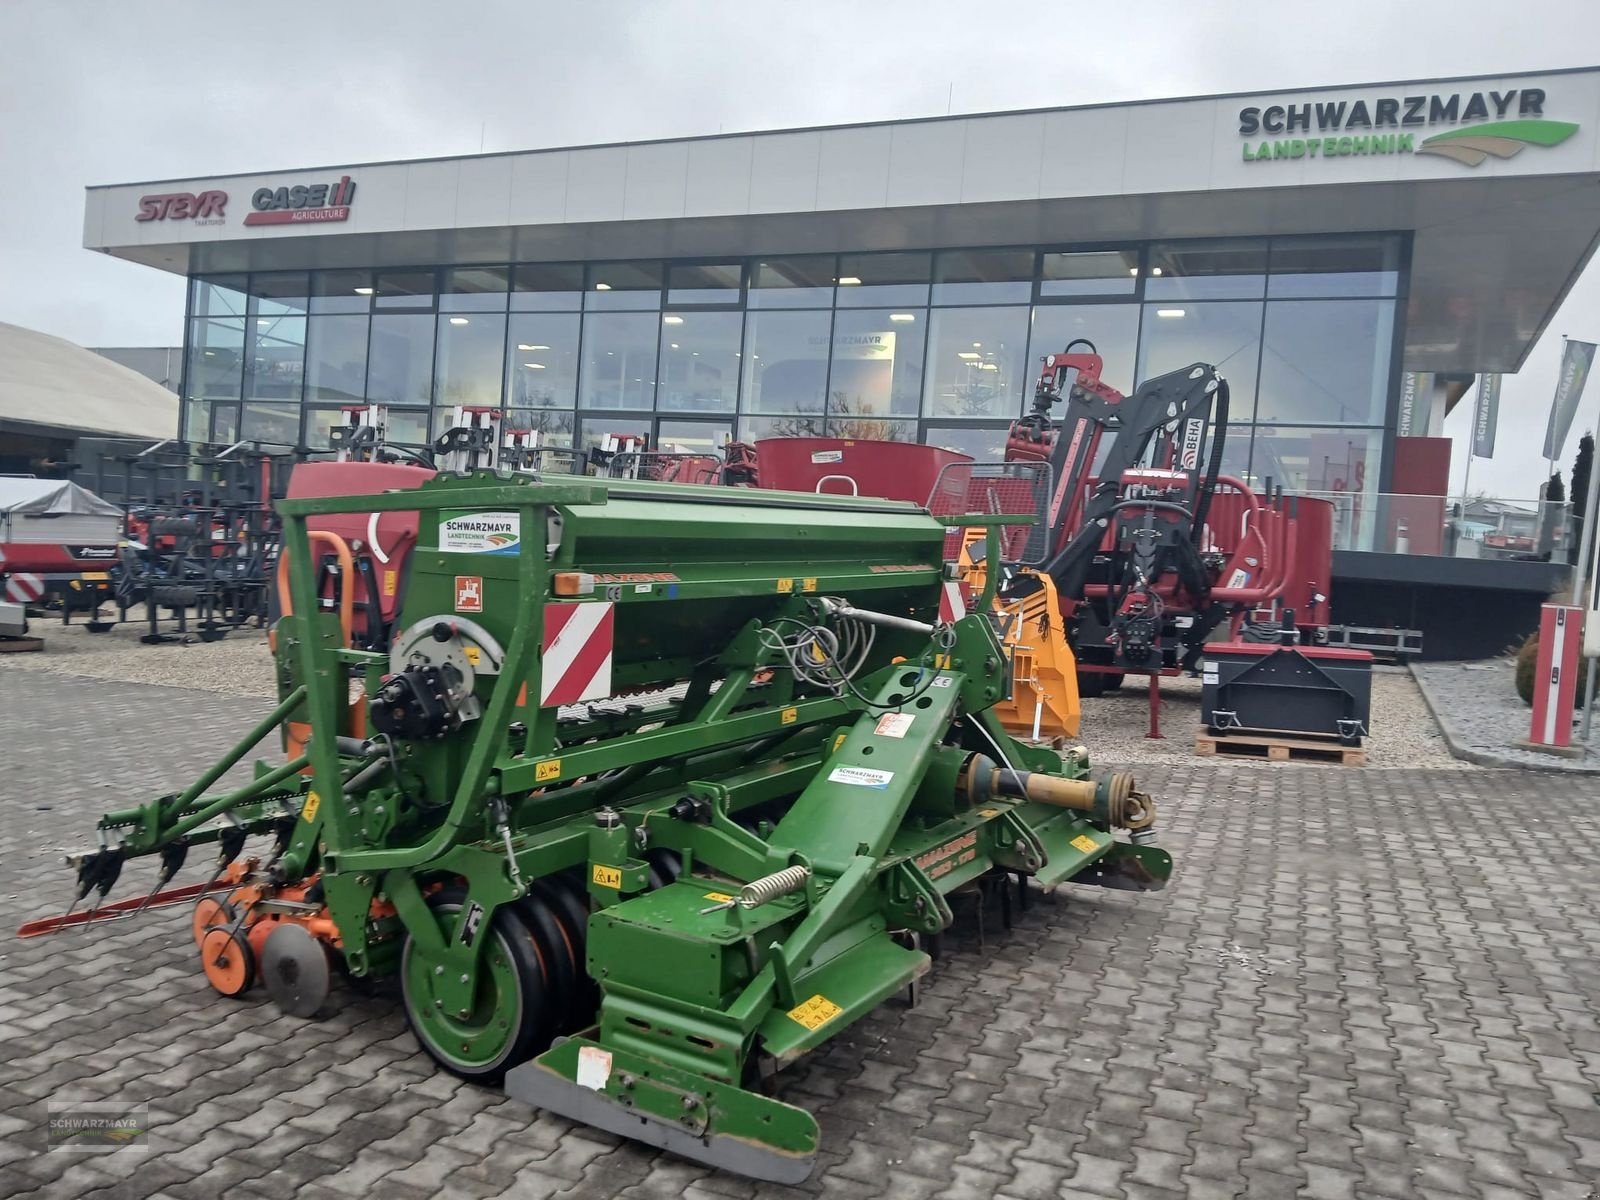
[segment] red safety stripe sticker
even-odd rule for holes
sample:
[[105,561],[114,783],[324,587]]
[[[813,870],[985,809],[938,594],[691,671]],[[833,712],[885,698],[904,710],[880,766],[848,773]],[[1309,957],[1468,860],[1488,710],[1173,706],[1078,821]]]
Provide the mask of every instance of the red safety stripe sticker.
[[44,581],[38,576],[33,574],[19,573],[8,578],[5,587],[5,598],[13,603],[29,603],[39,600],[44,594]]
[[948,580],[943,585],[940,600],[939,620],[943,623],[952,623],[965,617],[967,610],[967,603],[963,583]]
[[614,637],[614,606],[608,602],[545,605],[540,707],[550,707],[609,697],[611,693]]

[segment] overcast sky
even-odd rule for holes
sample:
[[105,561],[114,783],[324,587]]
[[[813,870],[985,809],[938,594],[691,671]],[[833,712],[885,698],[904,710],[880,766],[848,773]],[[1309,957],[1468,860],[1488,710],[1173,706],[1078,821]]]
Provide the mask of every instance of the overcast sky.
[[[1348,0],[1336,5],[1189,0],[1123,3],[900,0],[708,3],[517,0],[347,0],[318,4],[207,3],[168,5],[125,0],[0,0],[0,319],[93,345],[180,344],[183,292],[176,277],[81,249],[84,185],[715,132],[1263,89],[1277,89],[1592,65],[1600,55],[1600,1],[1408,0]],[[1508,497],[1531,495],[1544,469],[1538,458],[1563,335],[1600,341],[1600,266],[1588,268],[1519,374],[1505,381],[1498,455],[1473,463],[1471,485]],[[1458,407],[1446,430],[1458,438],[1451,486],[1461,487],[1471,400]],[[1600,410],[1600,382],[1591,385],[1565,458]]]

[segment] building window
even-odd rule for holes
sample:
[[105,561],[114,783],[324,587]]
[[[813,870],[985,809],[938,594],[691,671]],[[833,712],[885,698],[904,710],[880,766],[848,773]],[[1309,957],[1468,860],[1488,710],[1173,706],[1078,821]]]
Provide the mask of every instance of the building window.
[[244,395],[246,399],[300,400],[307,319],[301,316],[256,316],[245,322],[250,346],[245,360]]
[[190,339],[186,378],[186,390],[189,398],[237,400],[240,396],[245,342],[245,321],[241,318],[228,320],[198,319],[190,321]]
[[503,313],[474,312],[470,315],[441,313],[438,318],[437,332],[438,346],[435,367],[434,404],[439,407],[453,407],[459,405],[501,407],[507,318]]
[[916,417],[920,405],[927,320],[927,310],[840,310],[834,319],[827,410],[829,418],[879,418],[889,416]]
[[246,315],[247,299],[246,292],[247,278],[243,275],[194,278],[191,287],[191,315],[195,317],[241,318]]
[[651,262],[617,262],[593,264],[588,269],[584,308],[597,311],[659,309],[663,282],[661,263]]
[[1151,247],[1144,299],[1258,299],[1264,295],[1267,263],[1267,247],[1265,241],[1219,239],[1187,242],[1159,243]]
[[429,445],[428,421],[429,415],[428,410],[417,410],[397,409],[388,411],[387,440],[402,445],[420,447]]
[[1035,255],[1032,250],[958,250],[940,253],[937,257],[932,302],[937,305],[1007,303],[1027,302],[1032,299]]
[[243,406],[240,437],[244,440],[281,446],[299,445],[300,409],[299,403],[266,403],[246,402]]
[[662,411],[687,412],[733,413],[737,408],[743,316],[738,312],[706,312],[691,310],[664,313],[662,319],[657,407]]
[[513,271],[510,307],[513,311],[575,311],[582,307],[583,291],[583,268],[581,264],[536,264],[518,264]]
[[434,316],[426,314],[381,314],[372,316],[368,360],[367,397],[375,402],[396,406],[426,406],[430,403],[433,368]]
[[576,399],[578,375],[579,317],[576,313],[512,313],[508,324],[506,358],[506,406],[511,409],[573,409]]
[[824,414],[833,313],[826,311],[781,311],[747,313],[743,360],[743,411],[759,414],[817,417],[819,425]]
[[510,272],[510,268],[501,266],[479,266],[447,269],[443,272],[438,307],[441,312],[493,312],[506,310]]
[[1268,303],[1266,310],[1256,420],[1263,422],[1375,425],[1384,421],[1389,388],[1395,302],[1387,300],[1301,300]]
[[306,272],[289,272],[285,273],[257,274],[251,277],[249,289],[249,317],[270,317],[288,315],[305,315],[309,305],[309,281]]
[[583,363],[580,381],[580,407],[586,409],[605,409],[650,410],[653,406],[656,378],[658,339],[662,319],[653,312],[609,312],[586,314],[583,326]]
[[934,309],[931,315],[927,378],[923,412],[926,417],[1015,418],[1021,414],[1030,310],[1025,306],[1014,307]]
[[364,315],[327,315],[308,318],[306,338],[305,399],[309,402],[359,403],[365,396],[367,354],[368,318]]
[[724,445],[732,436],[732,424],[728,422],[713,422],[663,419],[659,421],[655,448],[667,453],[712,454],[720,453]]
[[433,310],[435,303],[435,278],[433,270],[381,271],[375,277],[375,289],[372,299],[373,307],[380,310]]
[[742,299],[743,268],[740,262],[713,264],[669,264],[667,284],[667,303],[669,307],[696,305],[739,305]]
[[1382,429],[1293,427],[1263,424],[1256,426],[1251,471],[1256,480],[1270,478],[1290,491],[1329,497],[1376,493],[1383,434]]
[[598,448],[607,436],[623,439],[637,439],[641,450],[652,449],[650,438],[652,421],[648,415],[641,414],[633,417],[611,418],[584,417],[580,431],[580,447],[586,449]]
[[536,434],[538,446],[563,447],[572,447],[575,427],[575,414],[570,411],[557,411],[534,408],[512,408],[507,411],[503,427],[507,431],[528,431]]
[[1041,299],[1068,299],[1135,295],[1138,283],[1140,252],[1135,246],[1125,248],[1088,251],[1053,251],[1042,254],[1039,294]]
[[840,257],[836,303],[838,307],[922,306],[928,303],[931,255],[927,253],[846,254]]
[[750,309],[831,307],[833,300],[837,261],[831,254],[780,259],[762,260],[753,265],[747,303]]
[[[1068,345],[1082,338],[1090,341],[1103,360],[1101,380],[1126,395],[1131,393],[1135,386],[1140,316],[1139,306],[1128,304],[1040,304],[1033,309],[1025,394],[1030,399],[1045,356],[1066,351]],[[1087,347],[1078,346],[1074,352],[1086,351]]]
[[313,314],[332,313],[365,313],[369,311],[375,288],[372,273],[365,271],[315,271],[312,276],[310,310]]
[[1138,383],[1200,362],[1217,367],[1229,386],[1229,420],[1250,421],[1254,412],[1263,304],[1257,303],[1216,302],[1144,304],[1142,335],[1139,341]]
[[767,438],[792,437],[812,437],[835,436],[829,432],[826,417],[818,413],[808,413],[783,416],[741,416],[739,423],[739,441],[752,442]]
[[967,455],[977,462],[1003,462],[1009,425],[984,425],[939,426],[929,425],[924,432],[923,441],[927,444]]
[[1388,236],[1359,236],[1274,238],[1271,243],[1268,297],[1394,296],[1398,288],[1400,249],[1398,237]]

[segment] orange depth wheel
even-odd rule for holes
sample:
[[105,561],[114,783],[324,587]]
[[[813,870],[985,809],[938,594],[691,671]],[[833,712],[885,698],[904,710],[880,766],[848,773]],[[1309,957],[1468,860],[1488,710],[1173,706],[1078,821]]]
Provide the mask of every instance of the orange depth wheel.
[[255,972],[255,956],[246,939],[222,926],[211,926],[202,936],[200,946],[202,967],[208,981],[219,994],[229,997],[237,997],[248,991],[254,982]]
[[228,926],[237,918],[237,911],[231,904],[214,896],[207,895],[200,898],[195,905],[192,916],[192,932],[197,948],[201,945],[205,934],[212,925]]

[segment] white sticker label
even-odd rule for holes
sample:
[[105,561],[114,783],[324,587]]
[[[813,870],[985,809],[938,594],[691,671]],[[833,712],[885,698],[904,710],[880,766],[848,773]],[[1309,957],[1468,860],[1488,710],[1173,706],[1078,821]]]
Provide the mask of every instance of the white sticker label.
[[953,679],[950,677],[940,676],[933,678],[931,687],[947,688],[953,686]]
[[816,451],[811,454],[811,463],[816,464],[834,464],[841,463],[843,459],[843,450],[826,450],[824,451]]
[[447,518],[440,522],[438,547],[441,551],[459,553],[509,555],[518,554],[521,535],[521,516],[517,511],[475,513]]
[[897,738],[904,738],[911,727],[914,719],[913,714],[903,713],[890,713],[882,716],[875,727],[875,734],[879,736]]
[[893,778],[893,773],[859,766],[840,766],[833,769],[827,779],[832,782],[881,790],[885,790],[888,784]]
[[1248,579],[1248,573],[1241,569],[1236,569],[1230,576],[1226,586],[1231,589],[1244,586]]
[[633,590],[637,594],[647,594],[653,592],[653,585],[648,583],[635,585]]
[[598,1091],[605,1087],[612,1069],[613,1059],[612,1053],[598,1047],[588,1045],[580,1047],[577,1061],[576,1082],[580,1087]]

